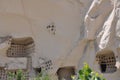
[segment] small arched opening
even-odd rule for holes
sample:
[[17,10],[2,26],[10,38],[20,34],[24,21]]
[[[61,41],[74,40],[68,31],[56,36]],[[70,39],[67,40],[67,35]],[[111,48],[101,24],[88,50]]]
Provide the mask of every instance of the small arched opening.
[[61,80],[65,79],[66,80],[72,80],[71,77],[73,75],[75,75],[75,68],[73,67],[61,67],[63,68],[59,68],[57,72],[58,79]]
[[115,65],[116,63],[116,59],[113,51],[109,50],[101,50],[103,51],[99,51],[96,56],[96,60],[100,66],[100,69],[102,73],[112,73],[116,71],[117,69]]
[[29,54],[34,52],[35,45],[34,44],[34,39],[33,41],[32,37],[26,37],[22,38],[13,38],[11,41],[11,45],[9,49],[7,51],[7,56],[10,57],[27,57]]

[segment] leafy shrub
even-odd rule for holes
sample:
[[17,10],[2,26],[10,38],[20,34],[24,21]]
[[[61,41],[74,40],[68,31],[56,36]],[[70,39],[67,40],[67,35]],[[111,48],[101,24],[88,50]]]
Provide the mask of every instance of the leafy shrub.
[[88,64],[85,63],[83,68],[80,70],[79,71],[77,79],[73,76],[72,79],[75,80],[105,80],[107,79],[103,78],[103,76],[96,72],[91,69]]
[[24,72],[22,70],[18,70],[16,73],[16,74],[12,72],[8,72],[8,75],[7,80],[26,80],[26,78]]
[[45,70],[42,70],[41,73],[40,73],[32,80],[51,80],[50,77]]
[[[16,74],[12,72],[8,72],[8,75],[7,80],[27,80],[25,75],[23,71],[22,70],[18,70],[16,73]],[[32,80],[50,80],[50,78],[46,71],[42,70],[41,73],[40,73]]]

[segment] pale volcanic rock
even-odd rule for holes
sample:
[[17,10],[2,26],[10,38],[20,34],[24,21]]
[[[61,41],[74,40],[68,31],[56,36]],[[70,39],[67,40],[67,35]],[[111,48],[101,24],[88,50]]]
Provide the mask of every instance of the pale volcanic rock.
[[[82,68],[84,62],[88,62],[92,69],[93,69],[101,73],[100,64],[96,63],[96,56],[99,52],[103,53],[107,50],[114,53],[117,70],[111,74],[109,69],[108,72],[110,73],[104,73],[105,78],[108,80],[119,80],[120,74],[120,68],[119,70],[120,64],[120,0],[65,0],[0,0],[0,58],[1,56],[0,61],[0,66],[2,67],[6,65],[6,63],[9,63],[8,67],[9,69],[18,68],[22,68],[22,69],[26,68],[27,62],[27,57],[21,58],[15,59],[17,58],[11,58],[6,56],[7,51],[11,46],[13,44],[8,44],[8,39],[3,40],[3,38],[1,37],[9,36],[13,39],[23,38],[30,37],[34,40],[33,41],[32,45],[27,45],[28,47],[30,46],[30,50],[26,51],[26,53],[27,53],[31,52],[32,53],[28,56],[32,58],[31,63],[33,68],[38,68],[43,65],[45,66],[47,64],[44,62],[51,60],[52,62],[52,69],[49,70],[50,74],[55,75],[59,68],[66,67],[74,67],[76,71],[77,71]],[[25,50],[27,50],[26,47]]]

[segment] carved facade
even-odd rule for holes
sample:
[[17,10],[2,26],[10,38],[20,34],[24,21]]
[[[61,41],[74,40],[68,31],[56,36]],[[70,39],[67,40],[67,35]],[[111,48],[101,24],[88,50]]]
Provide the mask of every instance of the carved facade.
[[[58,0],[10,0],[0,0],[0,57],[1,77],[4,78],[4,73],[6,70],[11,71],[18,70],[16,69],[21,69],[29,72],[28,75],[29,77],[40,72],[42,68],[46,70],[50,71],[50,74],[56,76],[60,79],[64,77],[70,80],[70,76],[75,70],[76,72],[83,67],[83,63],[86,62],[90,65],[91,68],[98,72],[103,74],[107,80],[120,80],[120,14],[120,0]],[[95,63],[97,60],[98,64]],[[12,36],[5,36],[10,35]],[[117,63],[117,68],[116,66]]]
[[109,50],[105,50],[98,52],[96,56],[96,58],[98,62],[99,66],[100,64],[100,69],[102,73],[112,73],[116,71],[117,69],[116,65],[115,67],[116,63],[116,58],[113,52]]
[[[32,61],[32,57],[31,55],[35,53],[35,46],[34,41],[31,37],[19,38],[14,38],[10,37],[10,38],[3,37],[3,38],[1,38],[1,43],[6,43],[6,44],[3,48],[8,45],[10,46],[7,49],[5,54],[7,55],[3,57],[8,58],[8,61],[9,59],[12,63],[7,62],[3,62],[3,63],[2,67],[0,64],[0,79],[5,80],[7,80],[7,73],[10,72],[15,73],[16,75],[16,73],[19,69],[23,70],[26,76],[26,79],[28,80],[31,75],[30,75],[32,70],[34,70],[35,73],[33,74],[37,73],[40,73],[41,71],[41,69],[47,70],[52,69],[52,61],[50,60],[46,60],[42,63],[38,65],[40,65],[39,68],[33,68]],[[18,61],[21,60],[24,62],[23,58],[25,58],[26,62],[26,63],[19,62],[21,63],[25,66],[23,67],[21,64],[17,63],[17,59]],[[1,47],[4,45],[0,45]],[[2,39],[4,40],[3,42]],[[14,60],[11,60],[12,59]]]

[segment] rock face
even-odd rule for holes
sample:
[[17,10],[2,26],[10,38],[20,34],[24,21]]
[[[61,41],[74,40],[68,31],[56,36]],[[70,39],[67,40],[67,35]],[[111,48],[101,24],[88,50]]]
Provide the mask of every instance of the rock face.
[[[29,68],[30,72],[34,73],[42,67],[46,69],[53,75],[59,73],[58,76],[62,74],[62,72],[69,70],[71,68],[77,71],[82,67],[84,62],[86,62],[95,70],[101,73],[103,73],[107,80],[119,80],[120,74],[120,68],[119,70],[120,65],[119,60],[120,62],[120,50],[119,46],[120,38],[120,2],[119,0],[67,0],[13,0],[0,0],[0,50],[1,56],[7,58],[5,61],[2,57],[3,61],[4,62],[0,62],[1,67],[4,67],[8,63],[12,60],[17,59],[18,63],[15,60],[15,65],[19,63],[24,62],[23,67],[26,63],[27,68]],[[12,42],[10,39],[10,45],[6,44],[8,40],[6,38],[2,38],[8,35],[11,36]],[[25,62],[20,60],[25,57]],[[24,56],[20,56],[20,55],[24,53]],[[15,46],[17,46],[17,52],[16,50]],[[64,71],[59,70],[62,68]],[[9,49],[12,52],[8,52]],[[6,55],[10,53],[10,56]],[[12,65],[10,63],[10,68]],[[6,61],[8,59],[10,61]],[[29,74],[32,75],[34,74]]]

